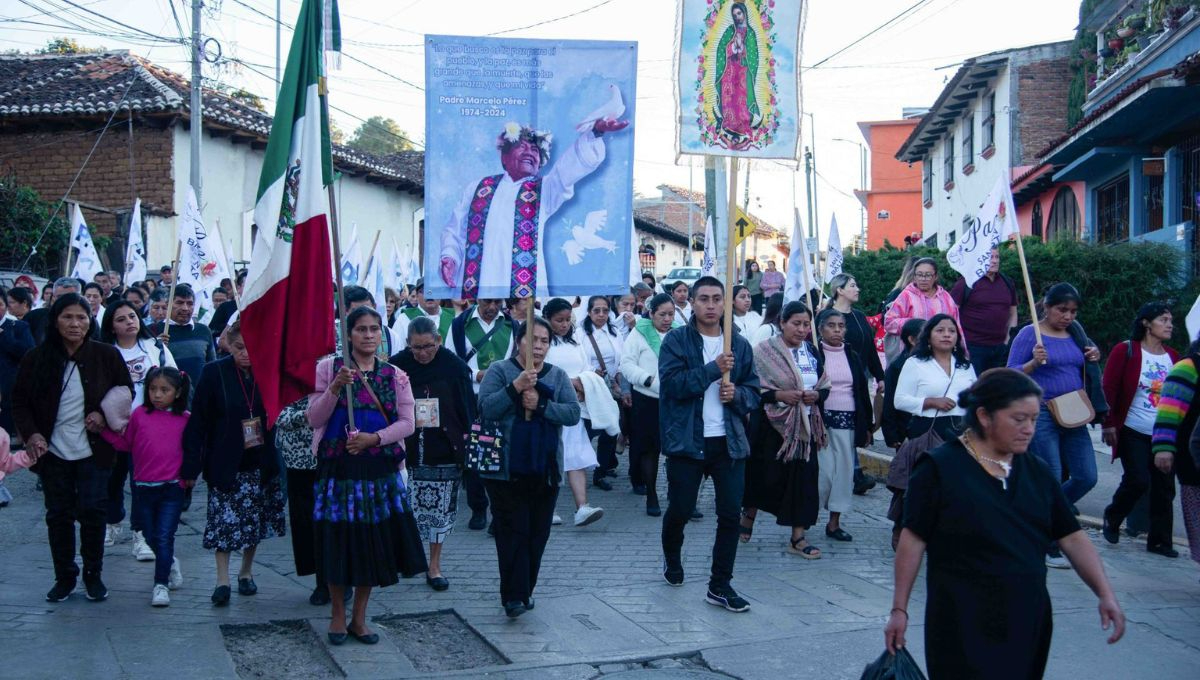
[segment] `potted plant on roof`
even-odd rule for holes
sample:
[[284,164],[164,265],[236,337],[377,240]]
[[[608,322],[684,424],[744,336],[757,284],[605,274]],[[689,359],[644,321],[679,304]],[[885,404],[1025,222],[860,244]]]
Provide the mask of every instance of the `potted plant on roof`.
[[1131,29],[1135,32],[1143,30],[1146,26],[1147,18],[1144,13],[1139,12],[1130,15],[1126,17],[1123,23],[1124,27]]

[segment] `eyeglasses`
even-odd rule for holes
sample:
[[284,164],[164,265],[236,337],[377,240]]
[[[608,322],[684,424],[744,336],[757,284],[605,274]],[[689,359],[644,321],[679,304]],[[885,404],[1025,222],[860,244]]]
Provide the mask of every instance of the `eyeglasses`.
[[931,279],[936,278],[936,273],[916,273],[913,278],[922,279]]
[[418,351],[422,352],[431,350],[435,349],[440,346],[436,344],[424,344],[422,345],[410,345],[409,347],[412,351],[416,352]]

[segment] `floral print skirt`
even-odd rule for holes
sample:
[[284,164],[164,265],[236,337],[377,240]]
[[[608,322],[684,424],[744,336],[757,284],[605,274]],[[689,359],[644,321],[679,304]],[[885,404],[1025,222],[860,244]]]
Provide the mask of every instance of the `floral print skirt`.
[[223,552],[229,552],[255,547],[264,539],[286,535],[285,502],[279,477],[272,479],[264,486],[261,482],[261,472],[257,470],[237,472],[233,487],[224,491],[210,486],[208,495],[207,518],[203,539],[203,548]]
[[318,575],[328,584],[346,586],[387,586],[397,583],[399,575],[410,576],[427,571],[425,554],[403,477],[397,470],[397,460],[387,456],[344,455],[319,459],[314,487],[314,528]]

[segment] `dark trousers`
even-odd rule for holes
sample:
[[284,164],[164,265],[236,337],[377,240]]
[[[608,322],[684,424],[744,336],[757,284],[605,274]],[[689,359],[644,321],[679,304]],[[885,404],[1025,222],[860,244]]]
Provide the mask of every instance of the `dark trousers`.
[[1173,473],[1163,473],[1154,466],[1151,450],[1151,437],[1137,432],[1127,427],[1120,429],[1118,446],[1124,474],[1110,504],[1105,510],[1105,517],[1112,526],[1117,527],[1127,518],[1142,495],[1149,491],[1149,531],[1147,541],[1148,547],[1171,546],[1173,531],[1173,503],[1175,496],[1175,483]]
[[500,581],[501,602],[528,602],[536,585],[542,558],[550,533],[553,514],[559,491],[558,487],[549,485],[541,478],[518,478],[510,481],[485,480],[484,484],[491,503]]
[[463,485],[466,490],[467,494],[468,505],[473,514],[482,514],[486,516],[489,505],[489,498],[483,480],[481,480],[476,472],[471,470],[464,470],[463,475]]
[[293,469],[288,468],[286,472],[289,521],[291,525],[290,533],[293,550],[293,557],[297,576],[303,576],[316,573],[314,521],[314,485],[317,475],[317,470]]
[[76,581],[80,570],[76,564],[75,524],[79,523],[79,543],[85,577],[99,575],[102,569],[106,512],[107,486],[110,475],[110,469],[98,467],[91,457],[76,461],[65,461],[50,452],[39,459],[38,471],[43,488],[47,530],[56,580]]
[[977,376],[990,369],[1005,366],[1007,362],[1008,346],[1004,344],[996,345],[983,345],[968,343],[967,347],[970,356],[970,360]]
[[608,434],[603,430],[593,428],[590,419],[583,419],[589,439],[597,438],[597,456],[598,466],[594,472],[594,478],[601,479],[606,471],[617,469],[618,464],[616,453],[617,436]]
[[631,411],[630,462],[631,471],[636,460],[640,469],[640,481],[647,487],[646,501],[648,507],[657,507],[659,503],[657,492],[657,484],[661,445],[659,418],[659,400],[642,394],[635,391],[632,396],[633,404]]
[[[106,523],[114,525],[121,523],[126,517],[124,502],[126,481],[131,477],[132,467],[130,452],[117,452],[107,485],[106,514]],[[144,527],[136,507],[136,495],[131,493],[130,526],[133,531],[143,531]]]
[[621,432],[625,439],[625,451],[628,456],[629,463],[628,472],[630,480],[632,486],[640,486],[645,484],[642,474],[640,459],[632,444],[633,429],[632,424],[632,407],[626,407],[623,403],[619,403]]
[[168,585],[171,567],[174,559],[174,543],[186,494],[184,489],[177,483],[169,483],[157,486],[145,486],[135,484],[132,491],[134,518],[142,528],[145,539],[155,554],[154,584]]
[[716,537],[713,546],[709,589],[728,587],[732,577],[738,542],[738,526],[744,487],[745,460],[730,460],[726,438],[704,438],[704,460],[669,455],[667,461],[668,507],[663,518],[662,541],[664,555],[669,566],[681,566],[681,550],[684,538],[684,530],[695,508],[700,485],[704,477],[712,477],[715,492],[717,523]]
[[751,295],[751,309],[757,313],[761,314],[763,310],[765,298],[764,294],[760,293],[759,294]]

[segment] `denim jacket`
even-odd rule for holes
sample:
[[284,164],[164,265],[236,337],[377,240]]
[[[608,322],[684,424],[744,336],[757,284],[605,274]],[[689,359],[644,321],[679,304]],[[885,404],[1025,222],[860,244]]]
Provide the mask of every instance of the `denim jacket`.
[[[672,330],[663,338],[659,358],[660,400],[659,416],[663,451],[666,455],[704,459],[703,395],[709,385],[722,377],[715,362],[703,362],[703,340],[692,321],[686,325]],[[754,368],[752,347],[735,329],[732,339],[734,362],[731,379],[736,389],[733,401],[723,405],[729,457],[734,460],[747,458],[750,450],[746,432],[746,419],[760,404],[760,384]]]

